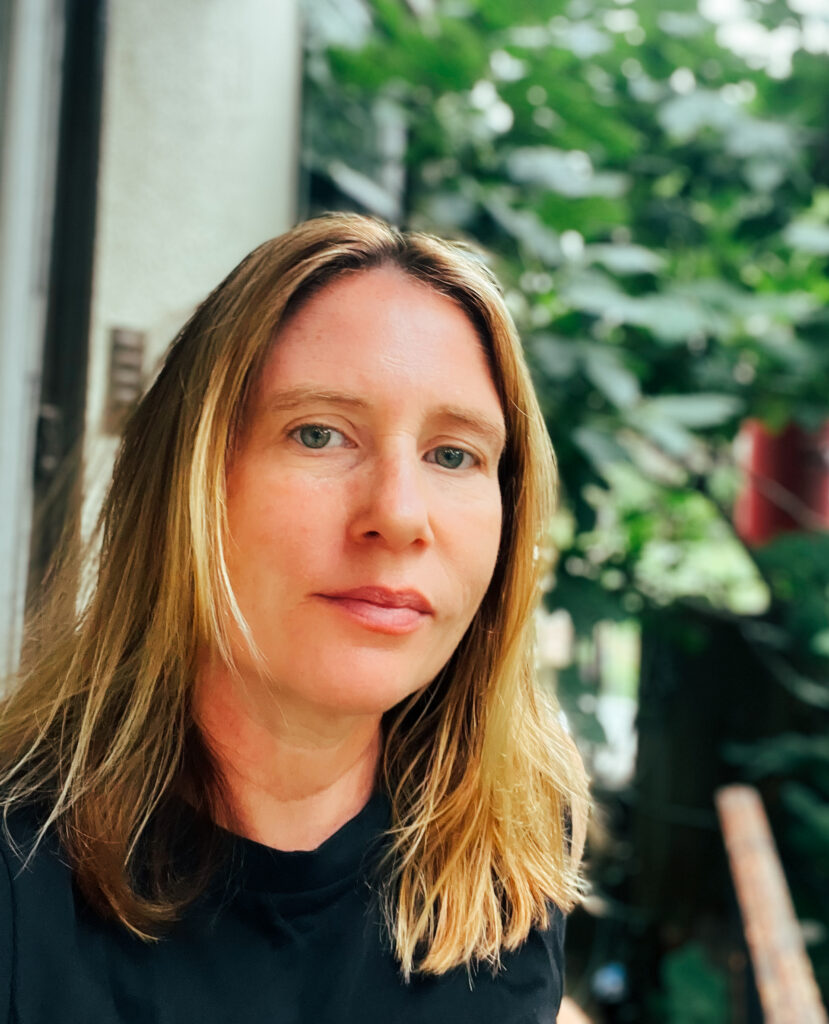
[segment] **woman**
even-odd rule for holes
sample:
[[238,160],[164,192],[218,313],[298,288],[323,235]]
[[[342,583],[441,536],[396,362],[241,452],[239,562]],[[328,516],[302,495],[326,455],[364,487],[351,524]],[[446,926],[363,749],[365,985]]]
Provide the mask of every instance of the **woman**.
[[96,583],[82,613],[50,620],[0,718],[0,791],[7,820],[0,872],[0,1017],[26,1024],[56,1021],[554,1021],[561,996],[563,917],[577,899],[587,787],[577,754],[533,682],[532,620],[542,567],[538,552],[554,500],[554,461],[514,329],[496,285],[478,257],[456,245],[352,214],[309,221],[252,252],[204,302],[178,336],[160,373],[127,427],[102,519],[102,545]]

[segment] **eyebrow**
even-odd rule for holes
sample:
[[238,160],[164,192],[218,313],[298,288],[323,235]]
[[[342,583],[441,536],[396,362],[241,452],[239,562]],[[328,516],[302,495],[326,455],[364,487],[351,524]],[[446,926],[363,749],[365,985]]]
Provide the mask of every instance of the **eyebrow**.
[[[286,412],[314,402],[364,410],[369,408],[369,403],[361,397],[351,393],[302,385],[297,385],[272,393],[266,400],[265,405],[267,412]],[[451,405],[442,405],[431,411],[434,419],[447,420],[470,429],[490,442],[500,451],[506,442],[505,430],[489,418],[481,415],[475,411]]]

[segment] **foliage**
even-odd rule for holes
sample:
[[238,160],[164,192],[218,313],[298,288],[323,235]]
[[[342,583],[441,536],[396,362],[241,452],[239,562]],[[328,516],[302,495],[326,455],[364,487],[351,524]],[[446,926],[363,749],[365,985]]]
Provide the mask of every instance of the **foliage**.
[[729,1019],[727,981],[724,973],[710,962],[703,948],[698,943],[688,943],[664,958],[662,968],[664,995],[661,999],[659,1019],[674,1024],[725,1024]]

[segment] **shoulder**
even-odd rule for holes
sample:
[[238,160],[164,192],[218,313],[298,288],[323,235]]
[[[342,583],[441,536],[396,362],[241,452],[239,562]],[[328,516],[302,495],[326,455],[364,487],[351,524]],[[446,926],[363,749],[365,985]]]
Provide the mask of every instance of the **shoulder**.
[[57,836],[50,830],[38,842],[42,818],[33,807],[10,812],[5,826],[0,815],[0,1023],[11,1019],[11,1007],[16,1006],[22,988],[43,976],[42,971],[66,956],[67,938],[71,933],[76,916],[71,870],[61,852]]
[[43,818],[35,808],[26,808],[10,814],[5,829],[0,817],[0,852],[14,926],[14,937],[16,945],[30,926],[36,930],[46,920],[56,927],[62,917],[75,918],[73,873],[55,830],[50,827],[41,835]]
[[548,908],[548,926],[534,928],[520,948],[503,954],[500,970],[493,976],[482,967],[477,973],[476,986],[479,990],[480,1020],[511,1024],[554,1024],[563,997],[565,916],[559,908],[551,903]]
[[19,919],[20,877],[26,870],[32,871],[32,860],[26,860],[33,849],[37,833],[37,818],[31,810],[25,809],[10,813],[4,822],[0,816],[0,1021],[10,1020],[16,954],[18,949],[17,934]]
[[[442,977],[442,981],[413,981],[413,995],[418,997],[431,990],[436,1001],[429,1009],[439,1008],[440,1014],[435,1014],[436,1019],[476,1020],[476,1024],[555,1024],[563,994],[564,957],[563,952],[565,919],[560,909],[550,904],[547,928],[534,928],[518,949],[502,953],[500,968],[494,971],[482,963],[469,972],[464,968],[457,968]],[[438,998],[438,988],[444,989]]]
[[8,1020],[10,1015],[14,946],[14,911],[10,854],[7,838],[0,827],[0,1020]]
[[536,930],[549,954],[556,957],[559,963],[563,962],[563,951],[566,923],[566,917],[560,908],[552,902],[548,904],[548,927]]
[[48,870],[47,865],[59,856],[59,844],[53,829],[48,829],[41,839],[41,829],[45,818],[36,806],[18,808],[10,812],[5,820],[0,812],[0,856],[5,867],[12,893],[33,874]]
[[502,1008],[502,1017],[492,1019],[515,1021],[521,1024],[551,1024],[555,1021],[563,995],[565,916],[557,906],[551,903],[548,907],[548,926],[533,928],[525,942],[516,950],[502,956],[502,968],[495,980],[508,1000]]
[[60,860],[58,840],[50,830],[41,839],[40,832],[42,819],[34,808],[23,808],[10,813],[5,822],[0,818],[0,905],[4,920],[18,912],[21,900],[25,900],[31,891],[43,891],[48,880],[67,879],[69,868]]
[[561,909],[551,902],[548,907],[548,920],[546,928],[537,927],[531,931],[524,945],[513,954],[504,963],[506,970],[512,973],[513,978],[521,981],[535,979],[544,990],[548,1004],[554,1004],[557,1010],[563,994],[564,966],[564,944],[566,919]]

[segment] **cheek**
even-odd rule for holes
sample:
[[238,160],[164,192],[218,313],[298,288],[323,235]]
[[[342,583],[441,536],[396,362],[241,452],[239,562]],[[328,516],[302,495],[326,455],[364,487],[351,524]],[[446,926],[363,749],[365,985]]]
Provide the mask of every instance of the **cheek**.
[[248,578],[264,575],[273,577],[275,567],[284,576],[305,575],[310,560],[323,549],[326,539],[332,535],[332,525],[325,515],[331,504],[315,500],[308,490],[292,486],[290,479],[284,477],[278,481],[269,480],[264,474],[255,479],[235,480],[233,489],[228,488],[227,514],[230,539],[227,555],[229,569]]
[[460,568],[469,585],[471,596],[477,603],[483,596],[489,584],[496,564],[500,543],[502,523],[502,513],[499,493],[497,499],[484,503],[476,510],[469,509],[466,514],[457,518],[456,541],[460,555]]

